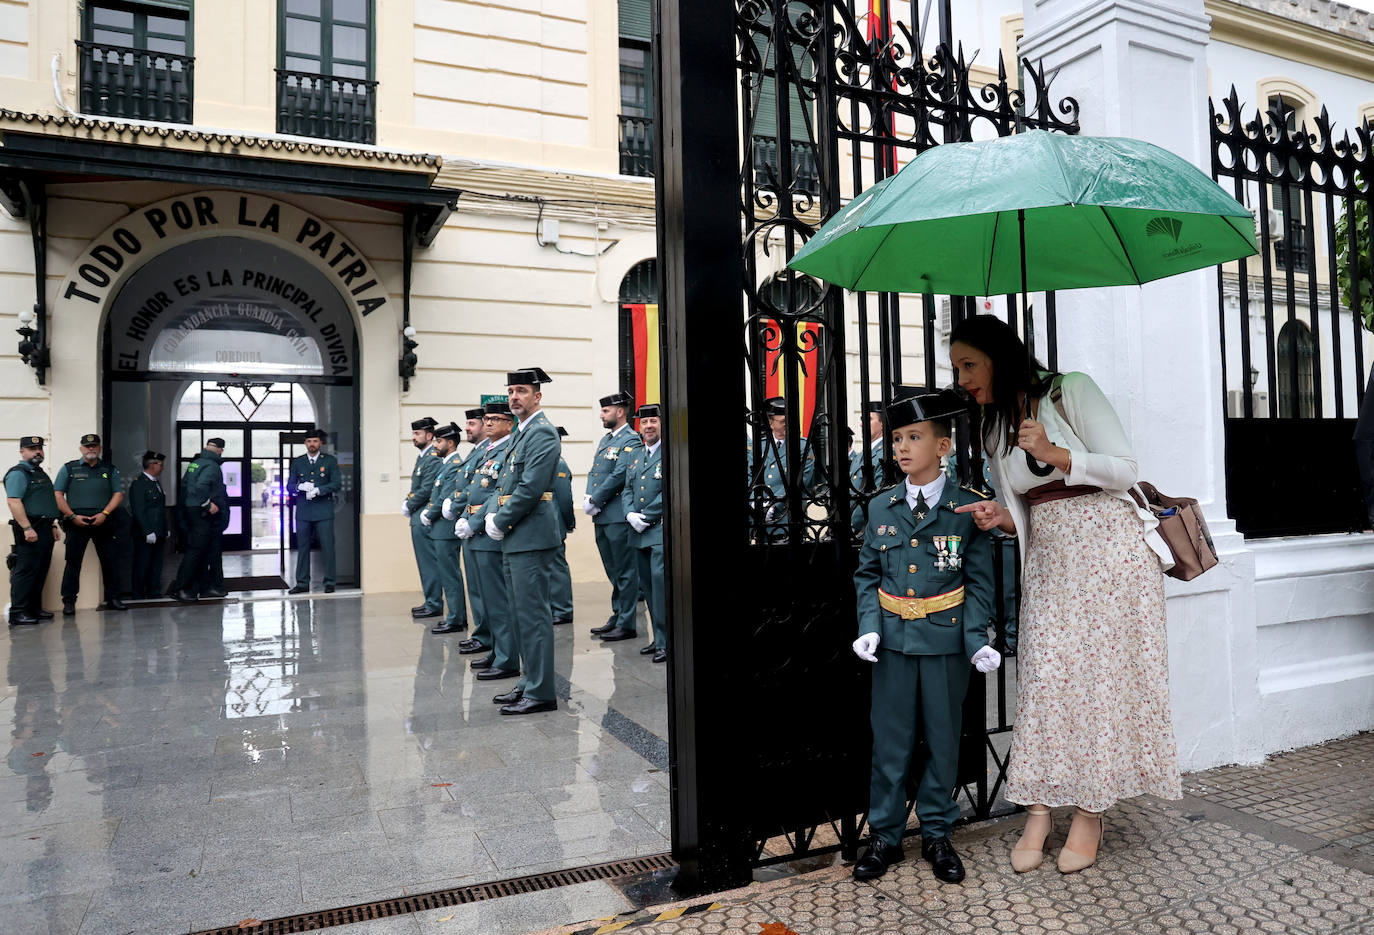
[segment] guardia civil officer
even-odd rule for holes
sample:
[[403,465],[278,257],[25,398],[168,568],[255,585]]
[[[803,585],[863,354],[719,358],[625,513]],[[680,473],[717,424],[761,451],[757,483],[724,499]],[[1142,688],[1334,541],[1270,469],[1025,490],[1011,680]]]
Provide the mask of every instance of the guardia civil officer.
[[641,654],[652,655],[653,663],[664,663],[667,659],[667,631],[663,529],[663,478],[661,419],[659,406],[655,404],[640,406],[637,415],[644,447],[635,452],[627,472],[626,485],[622,495],[627,521],[632,530],[630,542],[636,553],[638,578],[647,591],[647,601],[653,629],[653,642],[640,650]]
[[[551,583],[551,609],[553,625],[573,623],[574,610],[571,577],[566,555],[566,537],[575,527],[575,512],[572,492],[571,471],[564,458],[560,456],[554,484],[554,500],[562,527],[562,540],[556,552]],[[564,427],[556,426],[561,441],[568,433]]]
[[435,480],[433,493],[423,510],[421,520],[432,541],[441,588],[447,607],[446,614],[440,622],[431,628],[431,632],[442,635],[467,630],[467,607],[464,593],[461,554],[462,539],[457,538],[453,522],[444,521],[442,505],[452,498],[460,477],[463,459],[458,450],[462,430],[454,422],[435,428],[434,446],[441,459],[441,469]]
[[[764,436],[762,453],[755,463],[751,453],[751,472],[750,486],[756,495],[764,495],[768,504],[764,513],[764,539],[771,541],[784,541],[787,536],[787,427],[786,398],[779,396],[765,400],[765,411],[768,420],[769,432]],[[803,436],[797,439],[803,462],[801,480],[805,491],[812,492],[815,482],[815,459],[807,438]]]
[[627,413],[633,405],[633,399],[623,391],[599,399],[603,427],[609,430],[598,444],[587,478],[587,488],[582,504],[584,512],[593,518],[595,539],[605,572],[612,586],[612,613],[605,624],[591,629],[591,633],[608,642],[633,638],[637,631],[637,605],[640,588],[634,551],[629,543],[630,530],[621,505],[621,494],[625,485],[625,472],[632,453],[642,447],[642,439],[627,422]]
[[[465,432],[468,440],[474,447],[463,459],[450,496],[441,505],[441,516],[457,531],[456,521],[466,514],[468,488],[481,464],[487,444],[484,407],[477,407],[465,411]],[[464,569],[467,586],[467,600],[472,626],[469,637],[458,643],[460,654],[489,653],[492,642],[491,633],[481,595],[477,569],[473,560],[471,547],[463,547],[467,554]]]
[[24,436],[19,439],[21,461],[6,472],[4,482],[8,506],[12,517],[10,524],[14,532],[14,562],[10,570],[11,596],[9,626],[32,625],[53,617],[52,613],[41,609],[42,591],[50,565],[53,546],[62,537],[57,524],[59,513],[51,479],[41,467],[44,457],[44,442],[42,436]]
[[327,437],[323,429],[315,428],[306,433],[304,441],[307,453],[295,457],[290,464],[287,489],[293,503],[297,544],[297,555],[295,584],[288,593],[293,594],[309,592],[311,585],[311,551],[313,542],[318,540],[323,568],[323,588],[326,593],[334,593],[336,585],[336,570],[334,521],[335,499],[342,489],[341,474],[336,458],[321,451]]
[[513,690],[496,697],[503,715],[517,715],[556,710],[552,616],[550,608],[550,582],[555,552],[562,539],[552,489],[562,448],[555,426],[541,410],[542,386],[551,381],[547,373],[536,366],[508,373],[508,401],[513,414],[520,420],[497,480],[497,497],[488,500],[473,519],[484,524],[486,536],[501,542],[508,589],[511,594],[523,668],[522,679]]
[[206,440],[204,449],[188,465],[183,475],[181,508],[186,538],[182,560],[171,588],[171,596],[181,602],[193,602],[199,598],[218,598],[228,595],[224,585],[222,561],[222,533],[229,525],[229,506],[222,472],[221,459],[225,444],[222,438],[214,437]]
[[454,498],[453,512],[459,516],[454,525],[456,535],[464,541],[468,560],[470,589],[476,584],[476,601],[482,607],[488,643],[476,642],[479,634],[474,630],[474,642],[460,642],[460,653],[469,654],[486,651],[487,655],[473,661],[472,668],[478,680],[494,680],[519,677],[520,646],[500,541],[489,537],[484,523],[478,518],[490,500],[494,503],[498,479],[511,449],[514,418],[507,401],[484,405],[484,426],[486,437],[476,461],[467,473],[467,488]]
[[433,491],[433,485],[442,465],[433,444],[433,431],[438,422],[428,416],[411,423],[413,445],[420,450],[412,472],[411,488],[402,504],[402,515],[409,518],[412,543],[424,597],[423,603],[411,609],[413,618],[422,619],[441,616],[443,607],[442,595],[432,541],[421,521],[421,514]]
[[80,575],[87,543],[93,542],[102,571],[106,604],[115,611],[128,609],[121,597],[128,595],[131,557],[128,514],[121,506],[124,496],[118,468],[103,459],[100,435],[92,433],[81,436],[80,444],[81,457],[68,462],[60,469],[53,484],[58,506],[68,530],[64,571],[61,586],[64,616],[72,616],[79,589]]
[[902,838],[906,820],[907,776],[921,740],[928,750],[914,803],[922,835],[922,854],[942,882],[962,881],[965,871],[948,835],[960,811],[954,799],[963,701],[970,682],[970,662],[985,673],[1000,665],[1000,655],[988,644],[993,588],[991,539],[959,507],[984,501],[983,494],[948,481],[940,460],[951,451],[951,423],[966,411],[963,399],[948,389],[895,402],[887,410],[895,458],[906,481],[882,491],[871,501],[855,580],[859,637],[852,646],[860,658],[873,664],[871,723],[873,738],[869,811],[872,839],[852,871],[857,879],[880,877],[890,864],[903,859]]
[[164,469],[165,454],[148,450],[141,457],[142,473],[132,481],[129,489],[128,500],[132,521],[132,536],[133,556],[131,585],[133,596],[142,599],[160,597],[165,546],[169,531],[165,493],[161,485],[160,476]]

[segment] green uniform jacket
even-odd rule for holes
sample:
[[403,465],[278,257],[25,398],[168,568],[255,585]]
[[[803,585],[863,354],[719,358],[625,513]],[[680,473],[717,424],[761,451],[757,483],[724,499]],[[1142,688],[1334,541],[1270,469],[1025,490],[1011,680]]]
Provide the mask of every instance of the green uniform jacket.
[[484,441],[474,453],[465,471],[466,489],[459,492],[454,504],[455,516],[462,514],[476,534],[465,542],[465,548],[472,550],[501,552],[501,543],[486,536],[484,522],[485,506],[489,499],[494,503],[497,481],[514,440],[507,436],[492,450],[490,441]]
[[[786,441],[774,442],[766,435],[763,442],[763,453],[760,466],[761,471],[760,480],[777,498],[786,498]],[[802,477],[804,489],[809,492],[813,490],[816,482],[815,471],[815,459],[807,438],[803,437],[798,441],[803,459]],[[747,447],[750,455],[750,464],[753,465],[753,450],[752,439],[748,439]],[[755,483],[752,476],[750,482]]]
[[455,520],[445,520],[442,515],[442,505],[445,499],[453,498],[460,483],[464,481],[463,466],[467,460],[455,450],[442,459],[441,469],[435,480],[433,493],[425,509],[432,523],[428,531],[431,539],[457,539],[454,526],[458,513],[454,512]]
[[[334,498],[342,489],[340,470],[336,459],[331,455],[321,452],[312,468],[308,455],[300,455],[293,459],[289,467],[288,490],[293,500],[297,519],[312,521],[332,519],[334,515]],[[313,500],[298,492],[299,485],[307,481],[314,482],[318,493]]]
[[54,483],[54,489],[65,493],[69,505],[76,514],[89,515],[102,511],[116,492],[122,492],[122,484],[118,469],[108,462],[102,460],[89,467],[82,459],[66,462],[59,471]]
[[[22,461],[7,471],[4,478],[7,496],[20,499],[31,524],[36,518],[52,520],[59,516],[52,480],[40,466],[35,466],[26,461]],[[21,479],[23,486],[19,486]]]
[[144,539],[148,533],[153,533],[162,541],[168,534],[165,493],[159,483],[149,478],[146,474],[141,473],[131,482],[127,501],[133,516],[135,539]]
[[562,529],[552,497],[552,488],[561,454],[561,442],[556,429],[542,409],[521,423],[515,431],[497,480],[498,498],[510,498],[502,505],[497,498],[490,498],[476,517],[483,523],[488,514],[495,516],[498,527],[507,532],[500,545],[505,553],[553,549],[563,542]]
[[[451,496],[453,500],[451,511],[454,516],[454,521],[467,515],[468,489],[474,479],[475,473],[482,465],[489,440],[483,439],[475,444],[472,450],[462,460],[454,478],[454,487]],[[439,506],[442,511],[442,499]]]
[[664,479],[662,465],[663,445],[661,441],[651,454],[646,447],[637,450],[627,472],[627,482],[621,499],[626,513],[639,512],[650,525],[644,532],[640,533],[631,528],[629,540],[633,547],[642,548],[663,545],[663,500],[662,493]]
[[628,455],[642,448],[642,438],[627,425],[617,432],[607,434],[599,441],[587,479],[587,493],[601,510],[593,519],[594,524],[599,525],[624,522],[625,514],[621,504],[621,493],[625,485],[625,472],[628,465]]
[[572,495],[572,477],[570,469],[565,460],[560,457],[557,467],[557,472],[554,483],[554,501],[557,507],[557,513],[562,524],[564,537],[575,528],[576,519]]
[[410,509],[410,520],[412,527],[420,525],[420,514],[427,505],[433,492],[434,483],[442,467],[442,459],[431,444],[423,450],[417,458],[412,473],[412,487],[405,500]]
[[227,493],[223,480],[220,457],[206,448],[188,464],[182,483],[183,497],[182,507],[188,510],[202,508],[212,501],[226,517],[228,508]]
[[[953,508],[984,500],[980,494],[947,482],[938,505],[932,505],[923,520],[917,520],[906,502],[904,484],[883,490],[872,500],[855,580],[860,635],[878,632],[882,649],[913,655],[963,654],[966,660],[989,642],[988,631],[992,616],[994,586],[991,537],[977,529],[970,513],[956,514]],[[879,607],[879,588],[896,597],[933,597],[961,587],[965,586],[964,604],[910,622]],[[939,569],[936,536],[960,537],[950,550],[962,556],[958,569]]]

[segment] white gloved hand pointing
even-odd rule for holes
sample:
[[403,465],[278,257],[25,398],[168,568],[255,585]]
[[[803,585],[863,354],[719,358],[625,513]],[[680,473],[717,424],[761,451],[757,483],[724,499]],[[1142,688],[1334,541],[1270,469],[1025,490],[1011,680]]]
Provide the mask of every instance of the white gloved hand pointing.
[[155,544],[157,538],[156,533],[151,533],[151,532],[146,535],[145,539],[146,543],[150,545]]
[[881,639],[877,632],[862,634],[852,645],[853,650],[860,659],[872,663],[878,661],[875,653]]
[[505,532],[500,529],[496,522],[494,514],[487,514],[485,521],[485,534],[494,541],[501,541],[505,536]]
[[627,521],[637,533],[643,533],[650,525],[646,520],[643,513],[633,512],[626,515]]
[[984,646],[973,655],[971,662],[980,673],[989,673],[999,668],[1001,663],[1002,655],[990,646]]
[[441,511],[443,517],[448,520],[453,520],[454,518],[452,507],[452,498],[447,498],[442,502]]

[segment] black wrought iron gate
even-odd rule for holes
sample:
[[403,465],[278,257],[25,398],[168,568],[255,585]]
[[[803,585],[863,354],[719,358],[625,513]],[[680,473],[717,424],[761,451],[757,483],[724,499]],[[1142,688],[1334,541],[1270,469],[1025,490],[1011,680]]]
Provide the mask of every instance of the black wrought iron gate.
[[[853,852],[862,828],[869,769],[869,672],[848,650],[856,632],[852,575],[858,553],[851,519],[886,482],[865,458],[851,485],[847,431],[852,415],[912,384],[941,385],[947,330],[974,306],[971,298],[849,294],[785,271],[785,262],[842,203],[930,146],[1036,127],[1076,133],[1078,105],[1070,99],[1052,105],[1045,75],[1026,61],[1010,75],[998,56],[994,81],[981,83],[962,50],[924,40],[916,27],[918,3],[900,4],[894,34],[847,0],[658,0],[656,25],[659,245],[670,520],[671,696],[673,839],[681,889],[716,889],[748,881],[753,866],[827,847]],[[1005,670],[990,692],[980,675],[971,692],[960,778],[971,813],[985,816],[993,806],[1004,766],[1009,702]],[[1037,314],[996,296],[985,307],[1007,315],[1055,365],[1053,296]],[[786,427],[776,437],[766,401],[781,397]],[[854,428],[854,446],[867,453],[873,439],[865,416]],[[937,14],[941,33],[948,36],[947,2]]]

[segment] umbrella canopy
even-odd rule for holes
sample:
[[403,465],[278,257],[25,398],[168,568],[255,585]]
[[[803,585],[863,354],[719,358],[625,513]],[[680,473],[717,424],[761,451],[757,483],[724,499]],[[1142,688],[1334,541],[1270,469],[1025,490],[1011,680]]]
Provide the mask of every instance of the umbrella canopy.
[[1143,283],[1257,253],[1252,213],[1196,167],[1158,146],[1132,139],[1060,135],[1034,130],[995,140],[938,145],[922,153],[898,173],[866,190],[828,221],[789,263],[789,267],[853,290],[978,295]]

